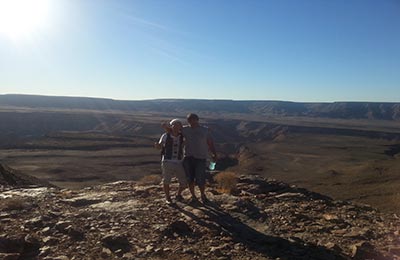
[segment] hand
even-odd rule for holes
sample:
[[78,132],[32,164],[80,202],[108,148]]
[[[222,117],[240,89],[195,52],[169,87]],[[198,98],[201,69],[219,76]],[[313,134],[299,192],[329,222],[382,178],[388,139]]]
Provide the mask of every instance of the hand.
[[157,142],[154,143],[154,148],[159,149],[161,148],[161,145]]
[[161,127],[168,133],[172,132],[171,131],[171,128],[168,122],[165,121],[161,123]]
[[211,156],[213,161],[216,162],[218,159],[218,157],[216,153],[213,153],[212,156]]

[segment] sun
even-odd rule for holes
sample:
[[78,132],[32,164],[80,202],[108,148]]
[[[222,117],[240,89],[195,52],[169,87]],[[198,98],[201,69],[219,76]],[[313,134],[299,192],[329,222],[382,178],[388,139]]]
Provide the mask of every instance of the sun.
[[44,26],[46,25],[50,4],[50,0],[0,0],[0,35],[6,36],[14,40],[29,37],[40,30]]

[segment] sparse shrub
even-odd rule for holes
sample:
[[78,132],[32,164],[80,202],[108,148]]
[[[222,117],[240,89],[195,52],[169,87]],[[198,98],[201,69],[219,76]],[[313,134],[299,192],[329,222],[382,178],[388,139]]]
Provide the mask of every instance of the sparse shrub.
[[144,185],[153,185],[160,184],[161,180],[162,179],[160,175],[154,174],[150,175],[143,176],[139,181],[139,184]]
[[236,186],[238,179],[235,173],[231,172],[221,172],[214,177],[215,181],[217,182],[218,188],[221,192],[232,194],[236,188]]
[[328,174],[331,176],[336,176],[340,175],[340,172],[339,172],[335,170],[332,169],[328,171]]

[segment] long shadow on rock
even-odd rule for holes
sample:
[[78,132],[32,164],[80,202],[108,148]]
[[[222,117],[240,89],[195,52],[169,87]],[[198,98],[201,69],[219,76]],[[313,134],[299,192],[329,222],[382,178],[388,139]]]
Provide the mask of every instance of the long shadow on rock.
[[317,245],[310,245],[299,239],[295,241],[291,241],[281,238],[267,235],[256,230],[230,215],[217,205],[213,203],[209,203],[206,207],[196,207],[200,210],[208,217],[211,222],[207,222],[202,219],[191,212],[179,207],[175,208],[192,219],[198,224],[218,233],[222,232],[230,236],[235,243],[239,242],[246,246],[250,250],[254,251],[261,254],[266,257],[273,258],[279,258],[283,260],[303,259],[330,260],[340,260],[349,259],[339,253]]

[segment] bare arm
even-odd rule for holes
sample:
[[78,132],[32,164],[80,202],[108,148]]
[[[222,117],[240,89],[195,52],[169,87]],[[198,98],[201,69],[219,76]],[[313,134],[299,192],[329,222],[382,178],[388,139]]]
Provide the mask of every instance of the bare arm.
[[165,135],[166,134],[162,135],[158,142],[155,142],[154,144],[154,148],[159,149],[159,150],[162,149],[164,141],[164,137]]
[[154,144],[154,148],[158,149],[159,151],[162,147],[162,146],[159,142],[155,142]]
[[217,155],[213,139],[210,137],[207,138],[207,142],[210,152],[212,153],[212,157],[215,162],[217,159]]

